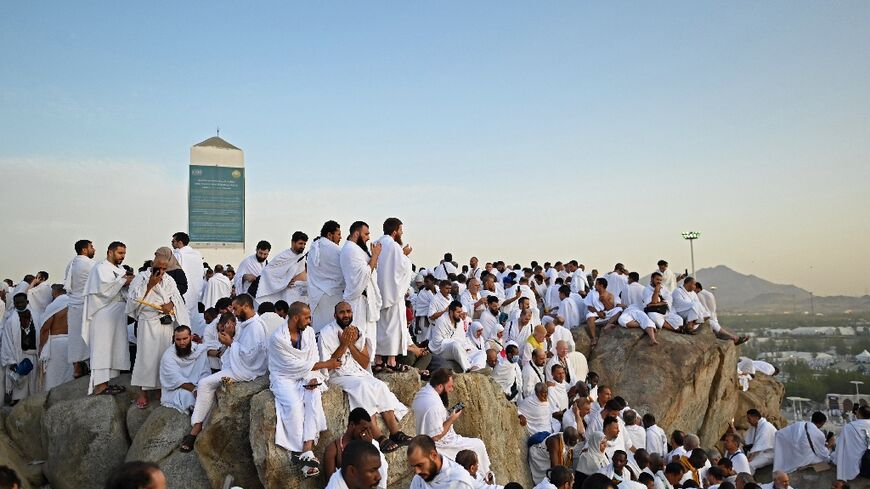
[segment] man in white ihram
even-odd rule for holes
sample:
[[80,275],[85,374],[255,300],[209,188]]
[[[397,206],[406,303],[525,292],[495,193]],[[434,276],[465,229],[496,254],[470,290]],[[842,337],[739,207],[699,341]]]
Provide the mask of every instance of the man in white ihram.
[[155,258],[152,268],[141,273],[130,284],[126,311],[126,315],[137,319],[137,352],[130,385],[141,387],[140,392],[136,401],[136,407],[145,408],[148,403],[148,391],[160,389],[160,363],[167,346],[173,342],[174,326],[190,326],[190,319],[182,297],[173,278],[165,273],[169,262],[163,258]]
[[472,367],[466,347],[467,346],[463,320],[464,313],[461,303],[457,301],[453,301],[449,304],[447,313],[440,316],[430,330],[429,350],[433,355],[445,360],[450,360],[456,362],[464,372],[468,372]]
[[[405,302],[405,296],[410,287],[410,283],[414,275],[411,261],[408,257],[412,250],[411,245],[404,245],[402,241],[403,225],[399,218],[391,217],[385,220],[383,224],[384,235],[376,242],[382,246],[378,264],[377,283],[383,300],[377,325],[377,333],[375,345],[375,363],[379,365],[383,364],[389,370],[397,369],[396,355],[406,355],[411,340],[407,325]],[[406,370],[407,366],[401,367]]]
[[185,274],[189,288],[183,296],[188,310],[188,315],[192,316],[198,313],[198,304],[204,285],[204,277],[203,258],[201,254],[190,246],[190,238],[188,234],[183,232],[177,232],[172,236],[171,245],[175,256]]
[[173,337],[173,344],[165,350],[160,361],[159,380],[161,387],[161,393],[160,402],[162,406],[175,409],[182,413],[187,414],[191,413],[194,408],[196,398],[195,394],[197,386],[202,379],[210,374],[210,370],[205,346],[192,342],[192,336],[190,328],[184,325],[175,327]]
[[753,408],[747,411],[746,416],[750,426],[745,435],[745,445],[752,445],[747,455],[752,473],[763,467],[772,464],[774,460],[774,450],[775,438],[777,430],[769,421],[762,417],[759,411]]
[[301,462],[302,475],[307,478],[320,475],[319,461],[312,451],[319,437],[319,433],[327,429],[327,423],[321,402],[321,392],[326,390],[325,377],[320,369],[334,369],[340,366],[340,361],[333,358],[320,362],[314,330],[310,328],[311,316],[310,308],[306,304],[297,301],[290,305],[287,325],[275,331],[270,340],[268,350],[271,390],[275,396],[276,422],[275,443],[290,452],[292,460]]
[[837,468],[837,480],[849,481],[859,476],[861,459],[868,448],[868,439],[870,439],[870,407],[865,405],[858,408],[856,419],[844,425],[840,435],[837,439],[837,444],[833,458]]
[[329,372],[329,385],[336,385],[348,395],[350,409],[364,408],[371,417],[380,413],[390,433],[389,438],[381,434],[379,426],[376,422],[371,423],[372,436],[385,453],[392,451],[409,441],[410,437],[399,430],[399,422],[409,410],[401,403],[384,382],[378,379],[368,370],[369,360],[368,352],[372,347],[370,339],[365,336],[365,331],[353,325],[352,309],[348,303],[342,302],[335,306],[334,321],[324,326],[320,333],[320,359],[325,362],[332,358],[340,362],[338,367]]
[[268,256],[271,250],[271,245],[268,241],[262,240],[257,243],[255,254],[246,257],[237,267],[234,279],[234,284],[236,295],[247,293],[251,285],[261,274],[263,269],[268,263]]
[[339,246],[341,239],[341,227],[336,221],[330,220],[323,224],[320,232],[320,236],[314,239],[309,250],[307,259],[308,279],[308,303],[312,313],[312,326],[316,333],[332,321],[335,307],[341,301],[345,285],[340,262],[341,250]]
[[92,242],[88,240],[80,240],[75,243],[76,256],[67,265],[64,282],[64,287],[69,298],[68,321],[68,340],[67,355],[69,363],[74,365],[74,377],[80,377],[84,369],[82,363],[88,359],[88,347],[85,339],[82,334],[82,326],[85,288],[90,271],[96,263],[93,259],[95,252]]
[[222,298],[231,296],[232,292],[233,284],[230,280],[224,273],[224,267],[220,264],[214,266],[214,272],[212,276],[205,285],[205,293],[202,301],[206,309],[214,307],[217,301]]
[[13,298],[14,309],[6,318],[0,337],[0,367],[5,378],[6,392],[10,392],[13,403],[37,393],[38,387],[38,374],[37,367],[38,363],[37,350],[39,334],[38,330],[39,318],[29,307],[27,293],[19,292]]
[[812,414],[811,421],[799,421],[777,431],[775,437],[774,457],[773,470],[788,473],[794,472],[801,468],[812,465],[831,461],[830,453],[826,445],[825,435],[821,430],[828,418],[821,412],[817,411]]
[[88,394],[100,394],[104,392],[115,394],[125,391],[123,387],[108,385],[111,379],[119,376],[122,370],[129,370],[130,365],[127,335],[126,288],[134,278],[133,273],[128,273],[120,266],[126,255],[126,245],[116,241],[109,244],[106,260],[101,261],[92,268],[85,287],[82,334],[87,340],[91,370]]
[[296,301],[305,301],[307,296],[307,277],[305,267],[305,257],[303,253],[309,236],[300,231],[295,231],[291,237],[291,246],[273,258],[264,268],[261,274],[256,297],[258,303],[269,302],[275,303],[279,300],[283,300],[290,304]]
[[429,382],[417,393],[412,404],[415,417],[416,430],[419,435],[428,435],[433,439],[439,452],[453,459],[459,451],[466,449],[474,451],[478,456],[480,471],[485,474],[489,472],[490,460],[484,443],[479,439],[460,436],[453,430],[453,425],[462,413],[461,405],[458,409],[448,411],[445,407],[442,400],[442,395],[446,395],[452,392],[454,387],[454,374],[447,369],[437,369],[432,375]]
[[[377,338],[377,323],[383,303],[377,283],[377,269],[381,248],[379,243],[372,243],[370,252],[367,245],[370,238],[369,226],[365,222],[357,221],[351,225],[348,238],[341,249],[340,262],[345,284],[343,299],[351,305],[356,326],[360,329],[364,329],[368,338]],[[374,348],[370,352],[370,360],[374,359]]]
[[52,294],[54,298],[45,310],[40,320],[39,341],[39,360],[44,372],[44,390],[48,391],[54,387],[73,379],[73,365],[69,363],[67,351],[68,343],[68,313],[69,299],[63,287],[56,283],[52,288]]

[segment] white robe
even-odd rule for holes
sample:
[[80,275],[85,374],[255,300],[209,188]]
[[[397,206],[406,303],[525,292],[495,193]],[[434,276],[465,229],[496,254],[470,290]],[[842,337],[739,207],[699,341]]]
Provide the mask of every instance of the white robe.
[[688,291],[683,287],[679,287],[672,292],[673,306],[674,310],[678,314],[687,322],[691,321],[700,322],[704,320],[706,310],[698,299],[697,294],[693,291]]
[[232,378],[238,381],[250,381],[269,372],[269,359],[267,352],[270,338],[266,334],[266,325],[256,313],[254,316],[237,324],[234,340],[221,357],[222,363],[222,370],[230,373]]
[[161,405],[167,407],[175,409],[185,414],[189,414],[195,403],[195,397],[193,393],[181,388],[182,384],[189,383],[197,385],[201,379],[210,374],[205,347],[191,342],[192,352],[186,357],[178,357],[175,344],[169,346],[164,352],[160,361],[159,374],[159,381],[162,389],[161,394]]
[[565,327],[560,325],[556,325],[553,333],[547,339],[547,343],[550,343],[549,351],[554,355],[556,355],[556,348],[558,341],[565,341],[567,344],[569,352],[574,352],[576,349],[576,345],[571,332]]
[[[351,305],[354,323],[359,329],[365,329],[368,338],[377,338],[377,322],[380,316],[381,307],[383,303],[377,283],[377,270],[372,270],[369,264],[370,256],[356,243],[346,240],[340,254],[340,263],[345,285],[343,299]],[[373,361],[375,355],[374,347],[370,351],[370,357]]]
[[441,315],[430,329],[429,344],[429,349],[432,354],[448,360],[453,360],[459,364],[463,371],[467,371],[471,366],[468,354],[466,350],[465,333],[462,321],[454,324],[448,312]]
[[545,366],[545,375],[547,380],[552,380],[552,367],[558,363],[564,367],[566,371],[566,382],[573,385],[579,382],[584,382],[588,373],[588,363],[586,357],[580,352],[571,350],[567,354],[565,358],[561,359],[556,355],[550,358]]
[[521,398],[522,382],[522,373],[520,369],[519,364],[511,362],[499,355],[496,365],[491,374],[493,379],[501,388],[510,401],[515,402]]
[[260,262],[257,260],[256,255],[251,255],[242,260],[242,261],[235,270],[235,275],[233,283],[235,287],[236,295],[247,293],[249,288],[252,283],[244,280],[244,275],[249,274],[260,276],[268,261]]
[[[47,391],[61,384],[73,379],[74,372],[72,364],[68,360],[68,334],[50,335],[39,353],[39,361],[43,368],[44,380],[43,388]],[[67,294],[63,294],[54,299],[44,312],[39,324],[39,331],[46,321],[63,310],[67,310],[67,318],[69,318],[69,298]],[[68,327],[69,319],[66,321]]]
[[259,316],[262,320],[266,327],[266,333],[267,337],[271,337],[275,330],[276,330],[282,326],[287,326],[287,320],[283,318],[275,312],[267,312]]
[[289,247],[273,258],[264,268],[261,273],[256,298],[258,303],[269,302],[275,303],[279,300],[284,300],[289,304],[298,301],[307,302],[307,281],[298,281],[288,288],[288,284],[295,276],[305,271],[306,261],[303,254],[296,253]]
[[28,306],[33,313],[40,317],[43,317],[46,307],[52,302],[52,294],[50,282],[43,282],[27,291],[28,302]]
[[85,289],[90,271],[96,263],[93,259],[83,255],[77,255],[67,266],[64,284],[69,299],[68,322],[68,361],[72,363],[87,360],[89,353],[87,343],[82,334],[83,309]]
[[84,304],[82,333],[88,344],[91,372],[91,380],[88,393],[92,393],[94,386],[119,375],[121,370],[129,370],[130,364],[127,336],[126,301],[125,295],[126,271],[106,260],[102,260],[92,268],[85,288],[86,295]]
[[216,273],[207,281],[203,302],[206,309],[214,307],[217,301],[222,298],[229,298],[232,293],[232,282],[223,273]]
[[[443,430],[443,423],[450,417],[442,402],[441,398],[431,385],[426,384],[416,395],[412,404],[415,420],[417,434],[423,434],[431,436],[436,436],[441,434]],[[469,438],[458,435],[452,425],[446,434],[435,443],[439,453],[453,459],[460,450],[467,449],[474,451],[478,455],[479,470],[486,474],[489,470],[490,461],[486,448],[482,441],[476,438]],[[463,467],[458,466],[468,479],[471,478]],[[433,486],[437,487],[451,487],[449,486]]]
[[534,396],[534,390],[535,384],[542,382],[546,382],[546,376],[544,372],[544,367],[539,367],[535,365],[530,361],[525,361],[522,370],[522,377],[523,381],[522,384],[521,395],[523,398],[531,396]]
[[[19,313],[13,309],[6,319],[0,338],[0,365],[6,378],[6,393],[11,392],[13,401],[21,400],[38,392],[38,360],[36,348],[24,351],[21,347],[22,334]],[[9,367],[13,365],[17,365],[26,358],[31,361],[33,368],[27,375],[23,376],[10,372]],[[35,340],[35,345],[38,345],[40,317],[31,310],[31,316],[32,328]]]
[[[303,452],[303,442],[311,440],[316,444],[320,433],[328,428],[321,400],[321,392],[327,389],[324,376],[318,371],[312,369],[319,360],[318,349],[313,328],[307,328],[299,334],[299,348],[294,347],[289,328],[280,328],[271,336],[268,353],[271,389],[275,397],[275,405],[277,417],[275,443],[291,452]],[[302,387],[314,379],[323,385],[311,390]]]
[[794,472],[800,468],[819,463],[830,462],[830,454],[825,444],[825,435],[815,424],[805,421],[800,421],[777,431],[775,435],[774,461],[773,470],[788,473]]
[[[341,364],[338,368],[329,372],[329,385],[336,385],[348,395],[350,410],[361,406],[372,416],[378,413],[393,411],[397,419],[401,420],[408,410],[390,390],[386,383],[374,377],[371,372],[356,361],[348,348],[340,359]],[[343,331],[334,320],[322,328],[320,335],[320,361],[327,361],[340,346],[340,336]],[[370,341],[365,335],[365,331],[360,330],[360,336],[354,345],[360,350],[364,349],[367,343],[372,348]]]
[[646,430],[642,426],[636,425],[626,425],[625,430],[632,445],[637,449],[641,448],[646,449]]
[[562,319],[564,326],[569,329],[575,329],[580,326],[581,318],[586,315],[583,311],[579,311],[574,300],[568,297],[559,302],[558,317]]
[[[647,315],[655,324],[658,329],[661,329],[666,321],[673,327],[677,328],[683,325],[683,318],[674,311],[672,305],[673,301],[671,291],[663,286],[660,290],[660,300],[668,304],[669,308],[667,313],[663,314],[654,312],[647,313]],[[654,293],[654,289],[650,284],[644,288],[643,297],[643,301],[644,307],[648,306],[651,302]]]
[[[167,274],[163,274],[160,281],[146,294],[148,283],[152,275],[152,270],[146,270],[138,275],[130,284],[125,316],[129,316],[137,319],[137,346],[136,359],[131,378],[131,385],[140,386],[144,390],[160,389],[160,363],[166,348],[173,344],[174,328],[180,325],[190,326],[190,320],[185,304],[173,278]],[[160,323],[160,318],[164,316],[163,312],[137,302],[136,299],[158,306],[171,302],[175,308],[172,315],[173,323],[166,325]]]
[[[217,327],[219,319],[215,318],[211,323],[207,324],[204,332],[202,345],[207,350],[217,350],[222,351],[226,348],[219,342]],[[222,361],[220,356],[209,356],[208,361],[209,367],[213,370],[220,370],[222,367]]]
[[[442,461],[442,465],[441,469],[431,482],[427,482],[417,475],[414,476],[409,487],[411,489],[474,489],[476,483],[471,477],[467,470],[440,451]],[[488,472],[480,465],[478,471]]]
[[837,439],[837,444],[833,458],[837,468],[837,479],[848,481],[855,479],[859,474],[860,462],[863,455],[870,444],[870,420],[866,419],[859,419],[844,425],[840,435]]
[[759,421],[756,427],[750,426],[747,430],[744,437],[746,444],[752,445],[749,455],[760,452],[769,451],[773,451],[775,446],[775,438],[777,431],[775,427],[768,421],[762,417]]
[[323,326],[333,320],[335,306],[342,301],[342,296],[345,286],[344,278],[342,274],[340,259],[341,252],[338,245],[326,238],[321,237],[312,242],[307,258],[308,280],[308,301],[312,314],[312,325],[317,333]]
[[553,410],[549,401],[545,402],[541,402],[534,393],[518,403],[517,408],[518,414],[523,415],[526,419],[526,424],[525,429],[528,437],[540,432],[546,432],[551,433],[557,431],[553,425],[554,418],[552,418]]
[[479,306],[475,307],[475,304],[482,298],[487,297],[480,292],[479,291],[476,297],[472,295],[469,290],[466,290],[460,294],[459,300],[462,304],[464,309],[470,317],[474,318],[475,313],[480,318],[487,307],[485,302]]
[[204,277],[203,258],[200,252],[187,245],[179,249],[174,249],[173,253],[185,274],[187,281],[188,288],[184,295],[184,298],[189,314],[198,311],[198,304],[204,285]]
[[491,313],[488,309],[485,309],[477,320],[483,327],[484,337],[487,341],[496,337],[499,324],[498,318]]
[[410,339],[409,334],[403,334],[403,330],[407,330],[407,324],[405,302],[405,296],[414,277],[411,261],[404,253],[401,245],[388,235],[384,235],[378,241],[382,246],[377,268],[377,283],[382,299],[382,304],[379,318],[377,322],[377,333],[375,349],[375,354],[389,356],[406,355]]
[[657,425],[652,425],[646,429],[646,449],[650,454],[657,453],[664,457],[667,453],[667,436],[662,428]]

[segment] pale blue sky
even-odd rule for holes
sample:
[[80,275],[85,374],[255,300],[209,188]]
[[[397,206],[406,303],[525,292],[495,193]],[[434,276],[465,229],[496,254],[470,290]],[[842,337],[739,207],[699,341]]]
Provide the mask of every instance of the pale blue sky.
[[[696,253],[698,267],[725,264],[741,271],[827,293],[862,294],[870,284],[870,230],[867,222],[870,143],[870,2],[434,2],[146,2],[6,2],[0,12],[0,185],[7,201],[30,201],[24,213],[6,212],[0,276],[63,266],[74,240],[85,234],[98,243],[122,238],[138,261],[183,224],[188,147],[222,129],[221,136],[246,151],[248,183],[248,236],[252,243],[264,236],[283,248],[290,233],[299,227],[314,235],[324,219],[368,220],[375,227],[387,215],[402,216],[418,262],[429,266],[447,249],[464,262],[470,254],[516,261],[577,258],[604,270],[618,260],[645,273],[663,256],[680,268],[688,266],[687,248],[678,233],[691,227],[704,232]],[[858,276],[844,283],[841,272],[845,258]],[[163,221],[133,225],[128,218],[154,215]]]

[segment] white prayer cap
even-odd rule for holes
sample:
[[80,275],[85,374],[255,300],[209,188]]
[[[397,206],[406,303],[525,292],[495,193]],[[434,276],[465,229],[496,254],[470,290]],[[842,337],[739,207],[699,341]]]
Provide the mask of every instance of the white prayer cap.
[[551,316],[544,316],[542,319],[542,324],[546,326],[548,324],[554,321],[554,318]]
[[417,283],[423,282],[424,280],[424,276],[422,273],[418,273],[415,277],[415,280],[413,280]]
[[424,268],[420,269],[419,275],[421,275],[424,277],[429,275],[430,274],[429,270],[428,270]]
[[498,323],[496,323],[496,327],[495,328],[496,334],[500,333],[504,331],[504,326]]
[[518,349],[519,347],[519,346],[515,341],[511,340],[506,343],[505,348],[512,345],[517,347]]
[[472,335],[483,329],[483,325],[479,321],[475,321],[473,322],[472,322],[469,329]]

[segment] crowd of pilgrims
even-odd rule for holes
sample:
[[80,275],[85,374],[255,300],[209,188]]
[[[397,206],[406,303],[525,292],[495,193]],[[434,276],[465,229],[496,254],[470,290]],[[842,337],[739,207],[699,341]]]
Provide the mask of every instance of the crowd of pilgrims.
[[[773,464],[775,481],[765,487],[788,489],[788,473],[816,463],[836,463],[839,488],[857,476],[870,428],[870,413],[864,405],[837,441],[822,434],[823,414],[778,430],[754,408],[745,414],[751,427],[742,437],[731,425],[713,450],[702,450],[698,436],[676,430],[667,435],[656,423],[655,413],[639,413],[589,369],[585,355],[575,350],[574,329],[590,336],[593,349],[613,327],[642,328],[652,349],[659,334],[696,334],[702,325],[709,325],[720,341],[746,342],[719,325],[714,296],[685,272],[677,276],[662,259],[644,284],[621,263],[604,275],[575,261],[507,266],[501,261],[481,263],[474,257],[460,267],[449,254],[432,268],[414,266],[399,218],[383,222],[383,236],[372,241],[367,223],[355,221],[344,236],[338,222],[327,221],[314,241],[295,231],[289,248],[274,256],[265,240],[237,266],[207,265],[182,231],[137,270],[125,265],[126,244],[110,242],[104,259],[96,260],[93,242],[80,239],[62,281],[52,285],[45,271],[0,285],[3,326],[0,349],[7,404],[86,375],[89,395],[116,395],[127,389],[114,382],[122,372],[132,371],[130,384],[138,390],[135,406],[145,409],[152,401],[191,415],[191,430],[179,444],[180,451],[192,452],[221,385],[269,376],[277,417],[275,439],[304,477],[320,477],[328,488],[386,487],[388,468],[384,454],[406,447],[408,467],[414,469],[413,488],[520,487],[516,482],[496,481],[484,441],[457,433],[453,428],[465,404],[447,405],[456,374],[490,375],[517,410],[517,421],[525,430],[529,469],[536,488],[755,488],[755,470]],[[318,457],[313,453],[321,432],[328,429],[320,396],[328,387],[346,392],[351,410],[346,431]],[[425,383],[408,407],[390,391],[382,376],[415,371]],[[410,409],[414,411],[416,436],[404,433],[398,426]],[[149,464],[126,464],[112,481],[131,471],[160,472]]]

